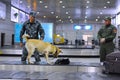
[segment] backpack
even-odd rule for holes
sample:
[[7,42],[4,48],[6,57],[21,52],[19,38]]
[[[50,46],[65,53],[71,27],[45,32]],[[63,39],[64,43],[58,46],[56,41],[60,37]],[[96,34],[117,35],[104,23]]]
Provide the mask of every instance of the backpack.
[[67,65],[71,62],[70,61],[67,57],[67,59],[57,59],[55,63],[55,64],[60,65]]

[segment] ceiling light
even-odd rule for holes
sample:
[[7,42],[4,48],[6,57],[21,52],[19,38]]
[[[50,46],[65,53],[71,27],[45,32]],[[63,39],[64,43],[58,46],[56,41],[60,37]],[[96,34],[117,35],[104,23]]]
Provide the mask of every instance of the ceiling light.
[[37,12],[38,15],[40,12]]
[[58,21],[63,21],[61,19]]
[[54,14],[54,12],[51,12],[51,14]]
[[73,23],[73,21],[70,22]]
[[72,21],[72,19],[69,20]]
[[90,3],[90,1],[85,2],[88,3]]
[[62,8],[65,8],[65,6],[62,6]]
[[40,3],[43,3],[41,0]]
[[89,8],[89,6],[86,6],[86,8]]
[[103,14],[101,11],[100,14]]
[[104,8],[107,8],[105,5]]
[[87,18],[87,16],[84,17]]
[[46,8],[48,8],[48,6],[43,6]]
[[24,2],[20,1],[20,4]]
[[59,1],[59,3],[63,3],[63,1]]
[[71,18],[71,16],[68,16],[68,18]]
[[84,22],[86,23],[87,21],[85,18]]
[[84,13],[87,14],[88,14],[88,12]]
[[98,19],[95,20],[98,21]]
[[96,17],[99,19],[100,17],[101,16]]
[[107,1],[108,4],[110,4],[110,1]]
[[46,16],[42,16],[45,18],[46,18]]
[[58,18],[58,16],[55,17]]
[[68,12],[65,13],[68,14]]
[[30,8],[30,6],[26,6],[29,8]]

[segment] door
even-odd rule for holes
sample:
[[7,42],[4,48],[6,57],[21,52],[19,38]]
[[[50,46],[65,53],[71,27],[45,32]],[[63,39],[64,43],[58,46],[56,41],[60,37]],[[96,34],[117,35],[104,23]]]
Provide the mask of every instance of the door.
[[12,34],[12,45],[14,45],[14,34]]
[[3,47],[5,42],[5,33],[1,33],[1,47]]
[[83,35],[83,40],[85,40],[85,45],[92,45],[92,43],[93,35]]

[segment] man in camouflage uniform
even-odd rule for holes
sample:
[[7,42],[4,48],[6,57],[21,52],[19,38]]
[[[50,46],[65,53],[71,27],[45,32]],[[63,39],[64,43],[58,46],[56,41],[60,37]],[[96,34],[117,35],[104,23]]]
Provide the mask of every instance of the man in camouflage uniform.
[[[22,47],[23,46],[23,50],[22,54],[23,52],[21,59],[22,63],[26,63],[26,60],[28,53],[26,49],[23,45],[23,40],[22,37],[24,34],[25,33],[29,35],[30,37],[30,39],[39,39],[39,34],[40,36],[40,40],[43,40],[44,39],[44,35],[45,35],[44,31],[40,23],[38,23],[40,22],[35,19],[36,13],[32,11],[33,12],[30,12],[29,16],[29,20],[28,20],[25,22],[24,23],[20,33],[20,46]],[[39,63],[40,59],[39,54],[36,50],[34,53],[34,58],[35,56],[36,63]]]
[[104,61],[105,61],[106,57],[106,55],[114,51],[114,46],[115,48],[113,41],[116,36],[117,31],[116,27],[111,24],[111,19],[112,18],[109,17],[105,18],[105,26],[104,26],[98,31],[98,35],[97,36],[100,42],[100,61],[102,66]]

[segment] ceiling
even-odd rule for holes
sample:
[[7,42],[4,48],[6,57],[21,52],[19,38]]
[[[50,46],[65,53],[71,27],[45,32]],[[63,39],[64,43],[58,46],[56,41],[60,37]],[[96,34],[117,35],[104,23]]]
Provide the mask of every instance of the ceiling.
[[[102,21],[104,18],[109,16],[110,17],[114,17],[117,12],[117,10],[118,4],[117,4],[120,0],[20,0],[19,2],[19,6],[24,7],[22,8],[26,8],[22,11],[29,12],[31,10],[33,10],[37,12],[37,18],[43,19],[52,20],[57,23],[72,23],[85,22],[83,23],[92,22],[102,22]],[[10,0],[6,0],[4,1],[8,1]],[[12,1],[16,1],[18,0],[14,0]]]

